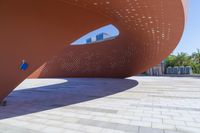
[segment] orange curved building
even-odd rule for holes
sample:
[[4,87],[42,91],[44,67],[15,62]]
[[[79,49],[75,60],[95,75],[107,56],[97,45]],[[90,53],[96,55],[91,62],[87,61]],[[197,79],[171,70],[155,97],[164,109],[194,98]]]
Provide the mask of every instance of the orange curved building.
[[[33,74],[29,77],[117,77],[126,77],[138,74],[153,66],[169,55],[177,45],[182,35],[185,21],[185,1],[181,0],[104,0],[16,0],[0,0],[0,44],[0,57],[1,59],[0,68],[1,73],[0,78],[0,101],[6,96],[21,82],[31,74]],[[67,45],[83,35],[93,30],[108,24],[113,24],[120,32],[119,36],[115,39],[97,44],[73,46],[74,45]],[[28,63],[28,67],[24,72],[19,68],[24,59]]]

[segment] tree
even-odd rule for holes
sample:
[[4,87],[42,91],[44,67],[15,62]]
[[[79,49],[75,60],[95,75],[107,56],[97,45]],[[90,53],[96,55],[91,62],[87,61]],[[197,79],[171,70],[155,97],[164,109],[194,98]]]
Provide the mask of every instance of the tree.
[[184,66],[191,66],[193,71],[193,73],[200,74],[200,49],[197,49],[197,52],[195,52],[190,56],[186,53],[181,52],[181,53],[176,54],[178,55],[171,55],[167,57],[165,61],[166,67]]
[[177,53],[179,54],[175,57],[175,61],[173,62],[175,62],[175,66],[188,66],[192,63],[191,62],[190,58],[187,53],[186,53],[180,52],[182,53]]
[[176,56],[174,55],[169,55],[165,60],[166,67],[174,67],[175,66],[175,62]]
[[200,64],[200,49],[197,49],[197,52],[194,52],[192,55],[192,57],[195,63]]
[[194,52],[191,57],[192,57],[192,65],[191,65],[194,73],[200,74],[200,49],[197,49],[197,52]]
[[178,55],[172,55],[168,56],[168,57],[165,62],[166,62],[166,67],[172,66],[170,67],[179,66],[190,66],[191,64],[191,57],[187,55],[187,53],[180,52],[182,53],[178,53]]

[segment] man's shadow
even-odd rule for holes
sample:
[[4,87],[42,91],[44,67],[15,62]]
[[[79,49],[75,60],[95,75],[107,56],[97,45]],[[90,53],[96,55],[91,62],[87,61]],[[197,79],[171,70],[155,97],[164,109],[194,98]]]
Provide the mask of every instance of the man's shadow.
[[[44,86],[30,88],[26,89],[28,85],[35,86],[32,84],[37,83],[30,80],[24,82],[25,87],[18,87],[18,89],[13,91],[7,98],[8,104],[4,107],[0,107],[0,119],[10,118],[23,115],[52,109],[65,106],[79,103],[100,98],[118,93],[129,89],[134,87],[138,85],[138,82],[134,80],[126,79],[92,78],[69,78],[67,79],[56,79],[58,80],[62,80],[62,83]],[[36,79],[41,82],[44,80],[48,82],[48,79]],[[54,79],[49,79],[49,84],[52,80]]]

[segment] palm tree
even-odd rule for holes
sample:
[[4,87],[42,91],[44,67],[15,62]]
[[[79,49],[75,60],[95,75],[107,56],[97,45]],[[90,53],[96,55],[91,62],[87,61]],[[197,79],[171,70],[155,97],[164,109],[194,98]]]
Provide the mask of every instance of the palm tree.
[[175,65],[175,60],[176,56],[175,55],[171,55],[169,56],[165,59],[166,68],[167,67],[174,67]]
[[200,64],[200,49],[197,49],[197,52],[194,52],[192,55],[192,57],[195,63]]
[[186,54],[188,53],[185,53],[181,52],[180,54],[179,52],[175,59],[175,66],[189,66],[191,64],[190,57]]
[[194,52],[191,57],[192,57],[192,62],[193,60],[192,66],[194,73],[200,74],[200,49],[197,49],[197,52]]
[[181,52],[181,53],[176,54],[178,55],[171,55],[167,57],[165,61],[166,65],[166,67],[184,66],[191,66],[194,73],[199,74],[200,74],[200,49],[197,49],[197,52],[195,52],[190,56],[186,53]]

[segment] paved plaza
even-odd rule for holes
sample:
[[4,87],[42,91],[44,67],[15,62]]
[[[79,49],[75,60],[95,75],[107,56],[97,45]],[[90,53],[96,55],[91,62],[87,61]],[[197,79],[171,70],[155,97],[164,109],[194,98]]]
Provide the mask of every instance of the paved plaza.
[[200,78],[185,77],[132,77],[125,79],[83,78],[51,79],[27,79],[12,92],[7,98],[7,106],[0,106],[0,133],[200,133]]

